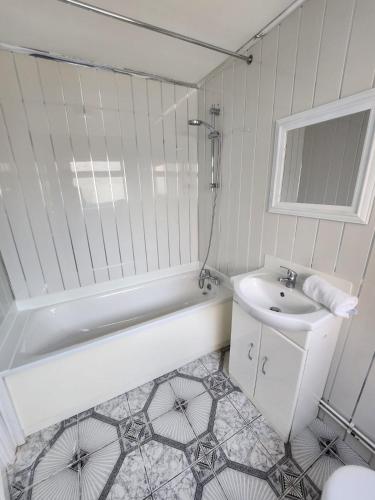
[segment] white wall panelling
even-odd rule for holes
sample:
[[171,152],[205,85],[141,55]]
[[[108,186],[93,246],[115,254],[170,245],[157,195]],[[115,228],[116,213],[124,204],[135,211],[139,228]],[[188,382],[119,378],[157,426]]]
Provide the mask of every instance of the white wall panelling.
[[1,51],[0,114],[1,188],[0,211],[1,237],[0,246],[16,298],[20,299],[74,288],[191,262],[197,260],[197,146],[196,131],[188,129],[187,120],[191,113],[197,113],[197,92],[187,88],[48,61]]
[[[208,109],[208,102],[214,92],[223,109],[222,124],[224,139],[218,227],[209,264],[232,275],[261,267],[266,253],[351,280],[360,298],[359,314],[350,323],[346,322],[340,338],[326,391],[326,397],[334,407],[350,418],[375,349],[375,337],[372,326],[375,322],[375,251],[374,246],[375,216],[374,209],[367,225],[361,225],[273,214],[267,212],[275,120],[374,87],[375,53],[369,49],[375,45],[375,31],[369,27],[375,22],[375,5],[373,0],[307,0],[304,4],[270,32],[253,47],[254,63],[247,67],[229,60],[203,82],[204,95],[199,100],[200,116]],[[199,225],[203,228],[207,227],[208,189],[200,187],[199,214]],[[202,143],[199,149],[200,179],[207,178],[209,167]],[[365,394],[374,393],[374,376],[370,376]],[[370,401],[364,400],[359,409],[371,412]],[[199,235],[207,241],[207,231],[201,230]],[[205,245],[200,241],[200,252]],[[362,429],[371,434],[373,429]]]
[[8,311],[12,304],[13,300],[13,294],[10,285],[5,267],[0,253],[0,326],[3,321]]

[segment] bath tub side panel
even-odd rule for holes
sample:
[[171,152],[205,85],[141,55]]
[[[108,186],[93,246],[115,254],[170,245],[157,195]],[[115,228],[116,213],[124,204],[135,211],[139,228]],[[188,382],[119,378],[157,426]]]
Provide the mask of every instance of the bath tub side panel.
[[231,301],[218,304],[213,304],[153,322],[119,335],[83,346],[78,350],[67,352],[38,364],[26,366],[21,370],[8,374],[6,380],[21,426],[26,435],[30,434],[130,390],[229,343],[231,319]]

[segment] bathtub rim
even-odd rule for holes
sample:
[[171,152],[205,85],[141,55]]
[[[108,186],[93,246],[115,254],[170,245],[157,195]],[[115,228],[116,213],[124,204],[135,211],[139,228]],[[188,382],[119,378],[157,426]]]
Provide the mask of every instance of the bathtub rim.
[[[190,273],[199,270],[200,266],[198,261],[193,263],[185,264],[140,274],[128,276],[120,279],[107,281],[84,286],[83,287],[66,290],[49,294],[41,295],[22,300],[16,300],[15,303],[18,312],[23,312],[27,310],[33,310],[45,307],[51,307],[63,303],[86,298],[90,298],[96,295],[113,292],[140,285],[144,285],[159,280]],[[227,287],[232,288],[230,282],[229,278],[221,273],[217,272],[220,276]]]
[[[29,319],[33,312],[44,307],[39,307],[32,310],[21,311],[25,318],[16,343],[15,341],[12,357],[7,368],[0,369],[0,377],[4,377],[22,370],[28,369],[34,366],[50,362],[54,359],[64,357],[83,350],[89,349],[112,340],[123,336],[136,334],[141,329],[155,323],[162,323],[170,320],[174,317],[178,317],[189,314],[193,311],[231,301],[233,294],[231,288],[223,284],[221,290],[225,289],[225,292],[217,296],[202,301],[202,302],[178,309],[175,311],[148,320],[124,329],[109,333],[99,337],[48,353],[33,360],[14,366],[13,365],[19,352],[19,348],[23,340]],[[182,275],[192,273],[188,272],[180,273]],[[11,329],[7,336],[11,335]]]

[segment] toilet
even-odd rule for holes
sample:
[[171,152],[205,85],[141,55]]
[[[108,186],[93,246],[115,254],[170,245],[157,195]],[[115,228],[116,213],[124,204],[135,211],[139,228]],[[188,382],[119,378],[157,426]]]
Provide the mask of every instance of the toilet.
[[322,495],[321,500],[375,500],[375,471],[365,467],[352,465],[351,465],[341,467],[335,471],[325,484]]

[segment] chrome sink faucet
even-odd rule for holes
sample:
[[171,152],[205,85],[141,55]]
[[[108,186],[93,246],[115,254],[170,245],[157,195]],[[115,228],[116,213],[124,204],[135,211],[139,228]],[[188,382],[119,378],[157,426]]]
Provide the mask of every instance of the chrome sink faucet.
[[279,277],[278,280],[279,282],[284,283],[287,288],[295,288],[298,274],[294,271],[291,269],[284,266],[280,266],[281,268],[286,269],[287,273],[287,277]]

